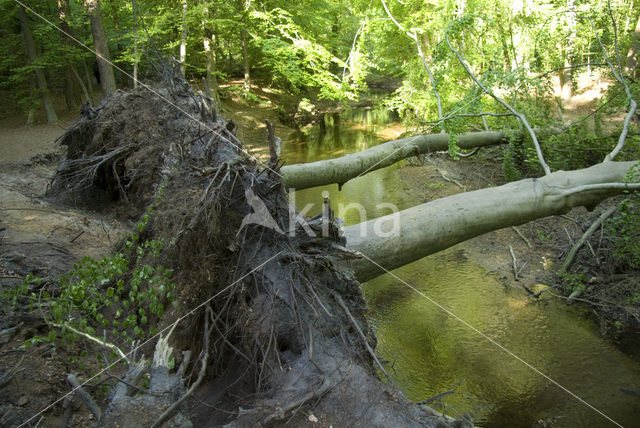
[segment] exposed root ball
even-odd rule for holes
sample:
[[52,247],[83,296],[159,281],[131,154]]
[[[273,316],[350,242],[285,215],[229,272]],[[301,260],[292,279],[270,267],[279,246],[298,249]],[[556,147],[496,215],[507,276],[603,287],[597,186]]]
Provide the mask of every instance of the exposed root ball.
[[[178,308],[167,311],[158,323],[159,328],[180,320],[171,338],[175,350],[192,350],[193,373],[197,373],[204,351],[208,351],[206,378],[184,405],[182,411],[197,426],[231,423],[237,426],[253,426],[289,420],[303,408],[313,406],[316,415],[329,423],[368,426],[434,426],[438,422],[419,406],[411,405],[398,393],[390,393],[380,381],[362,337],[374,348],[376,342],[363,316],[365,307],[359,285],[350,274],[340,271],[332,262],[331,246],[339,244],[339,233],[333,224],[328,238],[307,236],[301,229],[294,237],[285,232],[290,230],[288,199],[277,172],[260,166],[244,150],[234,134],[232,124],[218,118],[208,97],[193,92],[181,78],[175,78],[154,91],[146,89],[115,93],[94,109],[88,109],[61,139],[68,148],[67,159],[61,163],[53,190],[81,202],[101,190],[113,201],[132,204],[141,213],[153,209],[143,239],[162,239],[162,261],[176,270]],[[270,227],[244,221],[245,216],[256,213],[255,199],[263,205],[273,221]],[[205,307],[211,307],[207,320],[208,341],[203,341]]]

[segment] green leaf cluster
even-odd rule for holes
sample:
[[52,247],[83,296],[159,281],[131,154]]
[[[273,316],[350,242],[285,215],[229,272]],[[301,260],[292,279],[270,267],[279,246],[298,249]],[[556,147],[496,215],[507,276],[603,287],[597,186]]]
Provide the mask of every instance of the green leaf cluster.
[[41,341],[51,342],[58,338],[74,341],[79,337],[66,326],[87,334],[116,344],[127,343],[155,334],[157,323],[165,313],[168,304],[175,304],[176,283],[172,280],[173,270],[164,266],[160,261],[165,242],[161,239],[141,240],[139,236],[148,226],[153,210],[149,211],[136,226],[139,233],[133,233],[126,239],[120,252],[98,259],[87,256],[78,261],[69,272],[61,277],[57,284],[50,284],[40,288],[38,293],[30,291],[41,282],[32,276],[27,276],[21,284],[3,293],[2,298],[15,306],[28,304],[32,310],[38,310],[52,329],[46,336],[31,338],[26,345]]

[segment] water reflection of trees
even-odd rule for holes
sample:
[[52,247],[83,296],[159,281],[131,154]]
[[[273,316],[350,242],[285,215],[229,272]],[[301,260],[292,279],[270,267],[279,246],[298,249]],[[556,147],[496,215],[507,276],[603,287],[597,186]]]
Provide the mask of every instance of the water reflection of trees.
[[360,108],[325,114],[319,122],[311,128],[296,130],[286,142],[283,151],[283,156],[291,163],[306,162],[330,158],[366,149],[382,142],[378,137],[378,132],[385,127],[397,120],[396,114],[386,109]]

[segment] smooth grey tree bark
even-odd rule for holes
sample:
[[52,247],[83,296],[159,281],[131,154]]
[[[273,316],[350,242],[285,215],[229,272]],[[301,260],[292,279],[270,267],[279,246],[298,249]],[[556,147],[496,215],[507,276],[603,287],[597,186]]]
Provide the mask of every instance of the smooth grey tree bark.
[[105,96],[112,94],[117,89],[114,75],[109,53],[108,47],[100,6],[99,0],[85,0],[85,4],[90,20],[95,52],[100,76],[100,83]]
[[[393,164],[408,157],[426,153],[448,150],[450,135],[443,133],[437,134],[424,134],[387,142],[363,151],[338,158],[302,164],[285,165],[281,169],[284,186],[298,190],[335,183],[342,185],[351,179]],[[457,146],[462,149],[468,149],[506,143],[505,135],[500,132],[489,131],[462,134],[457,136]]]
[[640,189],[640,183],[626,183],[629,172],[634,168],[638,171],[637,162],[616,162],[610,161],[584,169],[572,171],[558,171],[540,178],[526,179],[496,187],[462,193],[433,201],[386,216],[343,228],[348,249],[361,253],[364,257],[346,263],[351,267],[359,281],[366,281],[383,273],[490,231],[526,223],[539,218],[566,213],[574,207],[583,206],[591,209],[604,200],[630,189]]
[[215,43],[216,33],[210,20],[215,13],[215,9],[210,9],[208,4],[204,4],[205,11],[204,12],[205,17],[202,23],[204,32],[203,43],[204,50],[206,61],[206,75],[205,79],[210,92],[214,100],[217,109],[220,110],[221,106],[219,95],[219,86],[216,76],[217,64],[215,48]]

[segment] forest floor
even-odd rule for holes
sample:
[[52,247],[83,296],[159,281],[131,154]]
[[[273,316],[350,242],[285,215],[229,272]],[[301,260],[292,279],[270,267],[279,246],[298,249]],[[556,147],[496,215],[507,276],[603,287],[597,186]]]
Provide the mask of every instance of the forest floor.
[[[122,215],[63,209],[43,196],[63,153],[54,141],[71,121],[72,117],[63,117],[58,125],[20,125],[15,118],[0,120],[0,231],[0,291],[19,284],[28,273],[48,279],[62,275],[83,256],[99,257],[107,252],[123,233],[133,228],[134,222],[122,221]],[[460,244],[468,260],[481,265],[499,277],[506,286],[520,287],[528,292],[537,292],[558,282],[554,270],[562,261],[568,250],[600,213],[617,200],[610,200],[590,212],[582,208],[573,210],[568,215],[538,220],[518,227],[494,231]],[[37,314],[27,317],[9,312],[9,316],[0,319],[0,426],[11,426],[32,416],[69,391],[65,378],[66,374],[78,370],[77,356],[96,352],[91,346],[79,345],[83,349],[58,347],[43,343],[26,348],[21,347],[26,339],[46,331],[46,323]],[[405,190],[426,201],[465,191],[497,185],[505,182],[496,151],[488,150],[475,157],[457,162],[443,155],[432,155],[419,165],[409,163],[397,172],[407,185]],[[265,91],[261,102],[249,105],[236,98],[225,99],[225,116],[237,124],[240,138],[250,149],[265,146],[266,136],[265,118],[277,124],[275,134],[285,137],[292,129],[279,123],[277,104]],[[76,427],[90,425],[92,417],[75,399],[73,406]],[[600,264],[602,256],[595,247],[593,254],[583,249],[578,262],[590,267]],[[47,412],[46,424],[58,424],[63,416],[61,400],[53,413]],[[611,323],[602,323],[603,333],[610,333]],[[96,362],[83,368],[89,371],[99,368]],[[584,104],[576,104],[575,110],[584,108]]]

